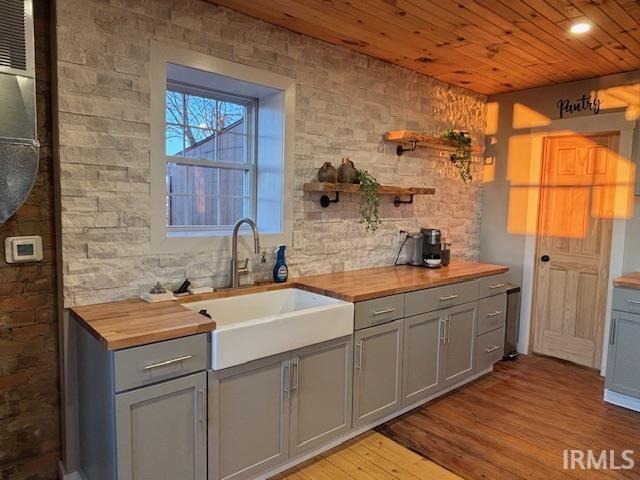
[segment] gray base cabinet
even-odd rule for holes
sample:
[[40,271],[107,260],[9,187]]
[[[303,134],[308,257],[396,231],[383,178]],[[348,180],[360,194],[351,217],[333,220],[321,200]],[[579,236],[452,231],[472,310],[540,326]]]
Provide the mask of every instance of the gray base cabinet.
[[295,358],[291,359],[292,381],[290,389],[290,456],[294,458],[348,433],[351,427],[352,375],[352,339],[345,340],[306,348],[298,351]]
[[169,479],[202,480],[207,479],[206,464],[207,449],[206,372],[201,373],[116,395],[117,468],[118,480],[146,480]]
[[440,357],[443,338],[441,334],[444,324],[440,312],[433,312],[404,319],[403,379],[402,398],[403,407],[411,405],[436,393],[442,388],[441,375],[440,376],[441,364]]
[[444,310],[440,313],[444,319],[444,330],[443,335],[444,339],[442,359],[442,377],[443,387],[454,385],[473,375],[474,371],[474,360],[476,329],[477,303],[473,302]]
[[349,336],[227,369],[209,372],[209,470],[211,480],[242,479],[252,478],[347,433],[351,424],[352,337]]
[[[612,317],[608,354],[606,378],[606,388],[622,394],[640,398],[640,315],[614,311]],[[638,292],[638,301],[640,301],[640,292]]]
[[288,354],[268,358],[216,372],[209,371],[210,410],[209,415],[209,468],[213,479],[233,479],[250,478],[283,462],[288,458],[288,395],[289,371]]
[[369,424],[394,412],[401,408],[402,351],[403,347],[403,320],[397,320],[389,323],[368,328],[356,332],[354,342],[354,383],[353,406],[353,428]]

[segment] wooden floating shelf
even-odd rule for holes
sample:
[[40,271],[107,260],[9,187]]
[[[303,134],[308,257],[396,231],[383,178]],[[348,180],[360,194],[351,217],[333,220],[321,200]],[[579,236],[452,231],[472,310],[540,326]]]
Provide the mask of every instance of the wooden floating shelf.
[[[316,182],[304,183],[303,190],[309,192],[335,192],[335,197],[332,201],[326,194],[321,197],[321,205],[326,208],[332,203],[339,203],[339,193],[359,193],[362,187],[358,184],[338,183]],[[379,190],[379,195],[394,195],[394,205],[397,207],[402,204],[409,204],[413,203],[413,195],[431,195],[435,194],[435,188],[407,187],[403,187],[387,185],[380,185]],[[409,196],[411,200],[401,200],[400,196]]]
[[[411,144],[411,147],[405,148],[400,145],[398,147],[398,155],[405,151],[410,151],[414,150],[416,146],[434,149],[449,152],[456,152],[457,148],[451,141],[443,138],[427,135],[416,131],[408,130],[397,130],[387,132],[384,137],[385,141],[402,144]],[[471,150],[473,155],[482,155],[484,151],[484,147],[477,145],[472,145]]]

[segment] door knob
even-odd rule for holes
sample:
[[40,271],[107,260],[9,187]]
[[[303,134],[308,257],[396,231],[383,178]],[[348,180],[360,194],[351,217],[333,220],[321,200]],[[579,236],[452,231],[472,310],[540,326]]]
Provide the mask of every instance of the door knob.
[[539,259],[543,262],[549,262],[550,260],[550,256],[548,255],[544,255]]

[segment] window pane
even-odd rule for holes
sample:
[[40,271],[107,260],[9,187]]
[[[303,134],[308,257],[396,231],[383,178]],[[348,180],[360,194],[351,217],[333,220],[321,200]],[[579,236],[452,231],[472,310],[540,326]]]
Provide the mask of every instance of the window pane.
[[216,148],[215,135],[214,131],[207,129],[202,129],[195,127],[185,127],[185,141],[186,147],[184,151],[184,157],[201,158],[209,160],[216,160]]
[[166,110],[165,114],[167,123],[178,124],[182,125],[184,122],[184,93],[173,91],[166,91]]
[[192,95],[187,95],[186,98],[187,118],[187,122],[189,126],[197,127],[205,129],[214,129],[216,125],[216,109],[218,101],[214,99],[210,98]]
[[247,159],[246,148],[247,136],[233,133],[229,130],[219,132],[217,140],[217,159],[222,162],[241,163],[246,163]]
[[245,126],[246,106],[230,102],[219,101],[217,107],[218,112],[217,117],[217,128],[220,130],[225,130],[231,128],[237,133],[245,133]]
[[184,130],[181,126],[171,125],[166,125],[166,142],[165,140],[166,148],[166,155],[178,156],[183,155],[184,147]]
[[204,167],[200,167],[172,164],[168,164],[167,177],[167,202],[169,214],[167,220],[168,226],[229,226],[234,224],[238,219],[249,214],[249,201],[248,194],[249,176],[248,172],[243,171]]

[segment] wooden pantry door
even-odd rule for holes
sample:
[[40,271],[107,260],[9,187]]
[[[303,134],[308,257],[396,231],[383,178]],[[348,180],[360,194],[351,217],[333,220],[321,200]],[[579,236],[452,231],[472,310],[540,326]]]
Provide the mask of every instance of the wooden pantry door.
[[584,136],[580,135],[549,137],[544,139],[542,174],[538,223],[537,254],[533,314],[533,351],[600,369],[609,274],[610,251],[614,211],[618,133]]

